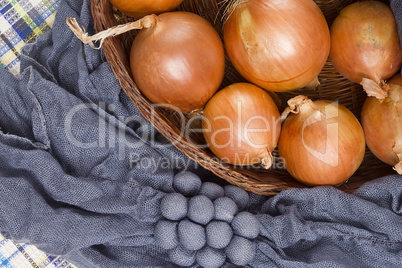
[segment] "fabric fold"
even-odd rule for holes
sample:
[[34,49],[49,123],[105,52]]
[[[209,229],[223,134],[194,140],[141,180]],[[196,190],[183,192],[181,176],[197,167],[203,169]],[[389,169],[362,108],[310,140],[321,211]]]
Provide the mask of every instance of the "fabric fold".
[[383,178],[367,183],[352,194],[348,194],[331,187],[319,187],[312,189],[296,189],[282,192],[265,203],[258,217],[262,226],[260,234],[264,238],[258,243],[262,254],[256,254],[263,260],[256,259],[255,267],[266,267],[259,264],[270,260],[279,266],[294,267],[304,266],[310,267],[398,267],[402,262],[401,258],[402,250],[402,216],[400,212],[400,207],[402,192],[402,176],[395,175]]

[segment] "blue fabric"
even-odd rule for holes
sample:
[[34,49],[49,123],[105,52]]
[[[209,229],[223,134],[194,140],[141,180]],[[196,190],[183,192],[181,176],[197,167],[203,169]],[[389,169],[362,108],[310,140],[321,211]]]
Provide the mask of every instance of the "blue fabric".
[[390,5],[396,20],[398,24],[398,30],[399,36],[401,39],[401,46],[402,44],[402,7],[402,2],[397,0],[391,0],[390,3]]
[[0,69],[0,94],[3,98],[0,107],[0,232],[18,242],[32,243],[47,253],[64,256],[79,267],[175,267],[179,266],[204,267],[402,267],[402,177],[395,175],[369,182],[352,194],[347,194],[332,187],[287,190],[270,199],[250,193],[231,185],[219,185],[211,182],[218,179],[198,166],[173,147],[156,138],[159,134],[140,115],[138,111],[123,92],[100,51],[92,49],[75,38],[64,22],[67,17],[74,17],[92,34],[93,28],[89,0],[68,0],[61,2],[52,31],[38,38],[36,43],[27,46],[21,59],[22,74],[18,79],[6,71]]
[[[264,204],[262,210],[263,214],[258,216],[259,220],[263,227],[260,232],[260,236],[265,237],[258,242],[260,253],[254,263],[255,267],[381,267],[401,267],[402,261],[402,176],[391,176],[373,181],[362,186],[353,194],[347,194],[339,191],[332,187],[320,187],[308,190],[304,189],[284,191]],[[268,259],[270,266],[266,265]]]

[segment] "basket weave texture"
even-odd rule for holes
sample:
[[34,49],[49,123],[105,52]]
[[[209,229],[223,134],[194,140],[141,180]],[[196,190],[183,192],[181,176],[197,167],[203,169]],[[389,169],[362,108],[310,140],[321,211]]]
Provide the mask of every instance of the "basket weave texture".
[[[204,147],[205,141],[201,133],[192,130],[183,119],[183,115],[153,106],[151,102],[144,97],[132,79],[129,62],[129,53],[136,31],[132,31],[124,35],[106,39],[103,45],[103,49],[106,59],[124,91],[146,119],[166,138],[176,146],[182,152],[202,166],[228,182],[249,191],[265,195],[274,195],[285,189],[305,187],[290,176],[288,172],[279,164],[268,170],[257,167],[237,167],[224,163],[215,157],[208,148],[199,148]],[[285,109],[287,100],[301,94],[306,96],[313,100],[319,99],[337,101],[349,108],[360,120],[360,114],[366,95],[361,86],[346,79],[336,71],[330,61],[328,60],[319,76],[320,85],[317,90],[307,90],[281,93],[277,93],[281,102],[280,113]],[[391,167],[378,160],[367,148],[365,157],[361,166],[349,180],[337,188],[347,192],[353,191],[365,182],[394,172]],[[227,1],[215,0],[185,0],[177,9],[199,14],[211,23],[222,37],[223,21],[223,13]],[[114,9],[108,0],[91,0],[92,12],[95,28],[97,32],[104,30],[116,25],[135,20],[125,16]],[[330,25],[342,8],[354,2],[354,0],[315,0]],[[225,75],[221,88],[236,82],[246,81],[237,73],[227,57]],[[191,118],[185,115],[186,120]],[[274,155],[279,156],[275,150]]]

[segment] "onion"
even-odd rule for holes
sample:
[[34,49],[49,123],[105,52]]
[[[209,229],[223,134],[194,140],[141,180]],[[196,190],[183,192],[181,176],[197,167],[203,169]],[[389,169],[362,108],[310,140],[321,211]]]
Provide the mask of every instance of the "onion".
[[280,92],[289,91],[301,88],[313,82],[318,82],[317,76],[327,61],[330,47],[330,36],[328,26],[324,16],[313,0],[233,0],[227,10],[228,16],[224,26],[224,41],[228,56],[236,69],[247,80],[265,89]]
[[386,4],[375,1],[370,1],[366,2],[357,2],[350,5],[343,9],[333,23],[331,27],[331,46],[330,57],[335,67],[343,76],[356,83],[361,83],[369,96],[375,96],[379,98],[386,98],[386,92],[388,88],[384,81],[393,75],[401,68],[402,60],[402,52],[398,35],[396,21],[390,8]]
[[213,26],[203,18],[195,14],[187,12],[167,12],[157,16],[149,15],[135,22],[108,29],[93,36],[88,37],[77,24],[75,20],[70,18],[67,22],[76,35],[85,43],[90,43],[93,47],[92,41],[101,40],[100,47],[105,38],[126,32],[135,29],[142,29],[135,38],[130,53],[130,61],[131,69],[134,80],[143,94],[154,103],[176,111],[187,112],[203,108],[219,87],[223,79],[225,67],[225,55],[222,41]]
[[130,58],[132,72],[134,79],[141,90],[149,99],[155,103],[171,104],[184,112],[201,109],[217,90],[223,80],[225,65],[225,58],[223,44],[218,34],[210,24],[199,16],[188,12],[172,12],[159,15],[157,23],[154,27],[142,30],[135,39],[132,46]]
[[247,83],[237,83],[224,88],[213,96],[204,108],[204,115],[202,123],[204,137],[212,152],[222,160],[233,165],[247,166],[257,164],[261,162],[263,167],[268,169],[272,164],[273,158],[271,153],[276,146],[280,132],[280,117],[278,109],[275,103],[268,93],[254,85]]
[[388,81],[389,87],[388,96],[383,100],[379,100],[374,97],[368,97],[364,104],[361,119],[368,147],[375,156],[387,164],[394,166],[394,169],[400,174],[402,174],[402,77],[397,75]]
[[111,4],[117,8],[118,10],[127,15],[136,18],[140,18],[146,15],[155,14],[159,14],[167,11],[171,11],[180,5],[183,0],[151,0],[153,1],[147,0],[110,0]]
[[282,126],[282,130],[278,145],[279,154],[284,160],[288,172],[297,180],[307,185],[337,185],[345,181],[352,176],[362,162],[365,152],[365,140],[363,130],[359,122],[353,114],[344,106],[335,102],[324,100],[312,101],[304,96],[298,96],[288,101],[289,106],[282,115],[282,119],[285,120]]

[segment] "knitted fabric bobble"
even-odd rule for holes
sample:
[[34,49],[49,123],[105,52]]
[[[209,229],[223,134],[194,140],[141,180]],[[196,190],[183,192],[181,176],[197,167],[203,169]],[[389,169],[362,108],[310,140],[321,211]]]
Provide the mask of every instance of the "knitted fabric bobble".
[[245,238],[237,236],[234,236],[232,240],[228,246],[225,250],[225,252],[227,256],[233,264],[241,266],[245,266],[249,263],[254,259],[256,250],[256,246],[255,243]]
[[179,223],[178,228],[178,235],[180,243],[183,247],[189,250],[198,250],[202,248],[206,243],[206,236],[204,227],[188,220],[183,220]]
[[174,221],[183,219],[186,216],[188,208],[187,199],[182,195],[178,193],[170,193],[172,194],[168,194],[162,199],[160,207],[162,215],[167,219],[172,220]]
[[196,252],[194,251],[187,250],[180,246],[179,246],[168,252],[170,260],[176,264],[180,266],[182,266],[187,267],[192,265],[195,261],[195,256]]
[[231,227],[228,223],[220,221],[212,221],[207,225],[206,230],[207,245],[208,245],[213,248],[220,249],[225,248],[230,242],[233,236],[233,232]]
[[173,222],[164,220],[160,220],[157,224],[154,231],[155,240],[158,245],[164,249],[171,249],[179,245],[177,230],[177,222]]
[[202,182],[200,178],[195,174],[190,172],[182,172],[177,174],[176,174],[173,179],[173,186],[176,191],[182,194],[187,197],[197,195],[201,187]]
[[222,266],[225,262],[226,258],[226,256],[222,250],[219,250],[211,248],[207,246],[197,252],[196,257],[197,264],[205,268],[218,268]]
[[205,225],[207,224],[213,219],[215,212],[214,206],[211,200],[207,197],[202,195],[197,195],[199,196],[192,197],[189,201],[188,209],[188,213],[187,216],[192,220],[197,223],[199,223]]
[[218,198],[224,196],[224,189],[219,185],[215,183],[211,182],[207,182],[203,183],[199,192],[200,195],[204,195],[208,197],[209,199],[213,201]]
[[240,211],[245,210],[249,203],[249,194],[244,190],[236,186],[232,185],[228,185],[224,187],[225,196],[226,196],[232,199],[237,205]]
[[259,234],[260,230],[260,223],[256,217],[252,214],[249,212],[244,211],[237,214],[234,218],[231,224],[232,227],[235,234],[242,236],[246,238],[252,239],[256,238]]
[[238,211],[238,207],[234,201],[231,198],[227,197],[223,197],[219,198],[214,201],[215,213],[215,219],[218,220],[226,221],[226,222],[230,223]]

